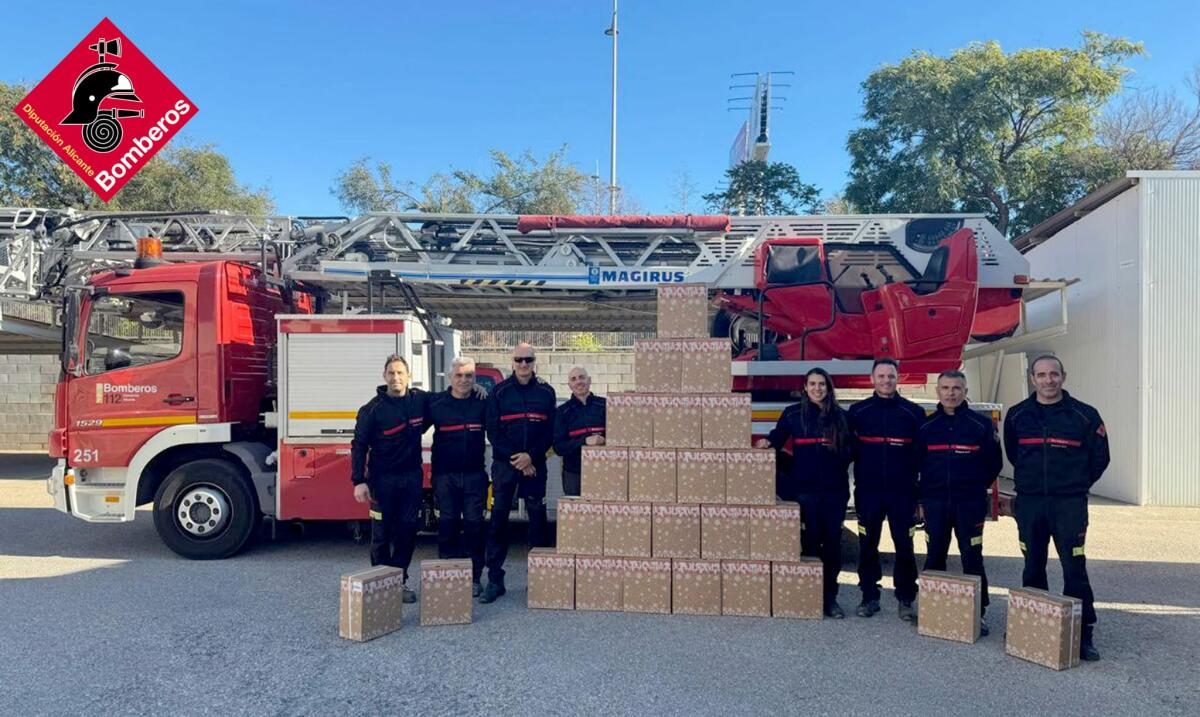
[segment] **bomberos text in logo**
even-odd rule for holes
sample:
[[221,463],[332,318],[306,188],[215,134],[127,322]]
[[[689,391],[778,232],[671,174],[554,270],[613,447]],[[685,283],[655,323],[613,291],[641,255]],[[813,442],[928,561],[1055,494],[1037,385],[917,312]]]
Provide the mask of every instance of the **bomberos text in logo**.
[[198,111],[195,105],[106,17],[13,109],[87,185],[107,203]]

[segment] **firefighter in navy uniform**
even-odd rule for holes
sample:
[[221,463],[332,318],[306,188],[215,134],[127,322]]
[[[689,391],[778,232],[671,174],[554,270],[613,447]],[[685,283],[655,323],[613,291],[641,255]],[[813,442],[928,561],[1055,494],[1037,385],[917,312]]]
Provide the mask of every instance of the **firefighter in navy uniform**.
[[[940,374],[937,381],[938,408],[919,428],[915,449],[920,464],[919,485],[920,504],[928,540],[925,570],[945,571],[952,531],[957,541],[964,573],[981,577],[983,612],[989,603],[987,578],[983,560],[983,532],[988,513],[988,489],[995,481],[1003,462],[995,427],[991,419],[966,406],[966,376],[960,372],[951,370]],[[981,614],[981,634],[986,636],[990,631]]]
[[583,445],[601,446],[605,444],[606,400],[590,392],[591,378],[584,367],[576,366],[570,370],[567,383],[573,395],[557,409],[553,449],[562,459],[562,479],[563,493],[568,496],[579,496],[581,492],[581,454]]
[[758,448],[772,447],[779,451],[792,450],[792,477],[801,507],[802,528],[801,533],[802,552],[805,556],[818,557],[823,561],[823,609],[825,616],[841,620],[846,615],[836,600],[838,588],[837,578],[841,567],[841,533],[849,500],[848,470],[851,456],[851,438],[845,412],[838,406],[829,374],[820,368],[810,370],[805,377],[805,396],[801,401],[786,408],[768,437],[755,442]]
[[1092,638],[1096,617],[1093,592],[1086,572],[1085,543],[1088,522],[1087,493],[1102,475],[1110,460],[1106,429],[1098,410],[1070,396],[1063,388],[1066,373],[1061,361],[1051,354],[1037,357],[1030,366],[1030,377],[1035,389],[1031,396],[1009,409],[1004,422],[1004,449],[1014,469],[1015,509],[1021,547],[1025,557],[1023,586],[1048,590],[1047,572],[1048,542],[1052,537],[1063,568],[1064,594],[1082,600],[1083,620],[1080,654],[1082,660],[1093,661],[1101,658]]
[[450,389],[430,396],[429,415],[434,431],[431,455],[432,483],[438,510],[438,555],[443,559],[470,557],[472,563],[473,597],[479,597],[483,591],[480,582],[483,566],[485,536],[483,518],[488,479],[485,470],[485,443],[486,395],[475,383],[475,361],[467,357],[456,357],[452,363],[449,379]]
[[513,374],[496,386],[488,400],[486,419],[487,436],[492,446],[493,505],[485,553],[485,564],[488,569],[488,584],[480,601],[489,604],[505,593],[503,565],[509,548],[509,511],[514,495],[524,499],[529,518],[530,546],[543,545],[547,519],[545,500],[547,475],[546,456],[552,445],[557,404],[555,392],[551,386],[537,377],[534,371],[535,352],[527,342],[516,345],[513,354]]
[[860,549],[858,570],[862,601],[855,612],[862,617],[870,617],[879,612],[881,567],[878,549],[885,517],[895,548],[894,584],[900,618],[907,621],[915,619],[913,604],[917,591],[917,574],[913,545],[917,499],[917,464],[914,451],[914,438],[925,417],[923,408],[897,394],[898,364],[894,359],[884,358],[875,361],[871,375],[875,390],[872,396],[856,403],[848,409],[848,419],[854,442],[855,507],[857,511]]
[[369,502],[371,522],[370,558],[371,565],[390,565],[404,570],[403,602],[415,602],[416,594],[408,588],[409,567],[414,550],[419,523],[423,472],[422,465],[421,437],[427,425],[428,395],[419,389],[409,387],[410,376],[408,365],[402,357],[393,354],[386,360],[383,374],[386,385],[377,387],[377,395],[359,409],[351,445],[354,498],[360,502]]

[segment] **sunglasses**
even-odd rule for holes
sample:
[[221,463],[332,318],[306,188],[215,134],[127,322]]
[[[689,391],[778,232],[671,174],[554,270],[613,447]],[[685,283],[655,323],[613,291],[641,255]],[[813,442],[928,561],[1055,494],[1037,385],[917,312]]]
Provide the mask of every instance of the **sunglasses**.
[[513,360],[517,363],[531,364],[536,361],[536,357],[514,357]]

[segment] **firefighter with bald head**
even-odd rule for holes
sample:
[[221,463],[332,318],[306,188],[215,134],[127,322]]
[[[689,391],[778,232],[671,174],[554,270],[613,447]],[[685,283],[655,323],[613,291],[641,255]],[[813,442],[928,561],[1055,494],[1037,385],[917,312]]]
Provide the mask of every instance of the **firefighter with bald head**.
[[558,408],[555,424],[554,451],[562,458],[562,483],[564,495],[579,496],[581,492],[581,456],[583,446],[605,446],[606,399],[591,393],[592,380],[586,369],[581,366],[574,366],[568,374],[568,385],[573,395]]
[[532,345],[522,342],[513,351],[512,375],[497,385],[489,397],[486,414],[486,432],[492,447],[492,466],[493,504],[485,554],[485,563],[488,570],[488,582],[480,601],[488,604],[505,594],[504,565],[509,545],[509,513],[515,497],[523,498],[529,518],[529,539],[531,547],[544,544],[547,521],[546,506],[547,454],[552,446],[557,404],[554,388],[538,377],[535,370],[536,355]]
[[386,384],[379,386],[375,396],[358,410],[351,448],[351,476],[356,501],[370,504],[371,529],[370,560],[372,565],[386,565],[404,570],[403,602],[415,602],[416,594],[406,586],[418,528],[423,478],[421,437],[428,424],[428,395],[419,389],[410,387],[409,365],[401,356],[393,354],[385,360],[383,376]]
[[1052,537],[1063,569],[1064,594],[1082,600],[1083,619],[1080,658],[1091,662],[1101,658],[1092,638],[1096,616],[1093,591],[1086,570],[1085,545],[1088,522],[1088,492],[1103,474],[1110,460],[1106,427],[1097,409],[1071,396],[1063,387],[1067,375],[1061,360],[1050,353],[1036,357],[1030,365],[1029,378],[1035,390],[1029,397],[1009,409],[1004,422],[1004,449],[1013,468],[1016,495],[1014,509],[1025,563],[1022,582],[1025,587],[1048,589],[1047,565],[1049,541]]

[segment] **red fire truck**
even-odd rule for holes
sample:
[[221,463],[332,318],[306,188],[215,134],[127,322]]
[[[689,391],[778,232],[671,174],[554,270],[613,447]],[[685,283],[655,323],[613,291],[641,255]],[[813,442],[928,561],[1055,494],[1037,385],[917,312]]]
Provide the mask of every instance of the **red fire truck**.
[[[1006,337],[1018,328],[1022,292],[1028,288],[1027,264],[981,216],[798,217],[506,217],[490,215],[374,214],[352,219],[255,219],[218,214],[56,215],[45,212],[6,237],[9,262],[0,276],[30,297],[61,297],[64,345],[50,453],[59,461],[47,485],[58,509],[90,522],[128,522],[139,505],[152,504],[156,528],[168,546],[191,559],[234,555],[250,539],[261,519],[358,521],[367,515],[348,490],[349,444],[356,410],[379,384],[384,356],[395,352],[409,359],[416,388],[442,390],[445,369],[458,350],[458,329],[646,330],[653,327],[654,288],[660,283],[705,282],[714,291],[713,335],[730,336],[734,387],[755,394],[755,420],[766,424],[809,365],[826,366],[840,385],[864,385],[873,355],[896,356],[907,380],[924,382],[926,373],[958,366],[968,342]],[[137,245],[166,263],[129,265]]]

